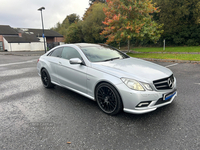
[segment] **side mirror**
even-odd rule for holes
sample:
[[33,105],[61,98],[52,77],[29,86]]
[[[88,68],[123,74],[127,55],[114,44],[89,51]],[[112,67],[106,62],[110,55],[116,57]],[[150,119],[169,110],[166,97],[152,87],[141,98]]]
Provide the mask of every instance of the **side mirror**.
[[78,58],[72,58],[69,60],[70,64],[82,64],[82,60],[81,60]]

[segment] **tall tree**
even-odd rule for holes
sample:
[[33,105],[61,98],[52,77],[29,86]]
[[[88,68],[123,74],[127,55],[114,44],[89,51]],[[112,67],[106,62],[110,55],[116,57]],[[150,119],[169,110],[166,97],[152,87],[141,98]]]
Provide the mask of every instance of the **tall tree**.
[[79,16],[75,14],[69,14],[71,15],[67,15],[65,19],[63,21],[61,25],[58,21],[57,25],[53,28],[50,28],[53,30],[61,34],[65,37],[65,42],[66,40],[66,36],[68,35],[67,32],[68,32],[67,30],[71,25],[80,21]]
[[106,16],[105,21],[102,23],[106,26],[102,32],[101,35],[105,35],[108,39],[107,38],[107,43],[109,43],[115,41],[119,42],[122,40],[127,39],[128,41],[128,50],[130,47],[130,39],[135,38],[143,40],[143,39],[148,38],[156,42],[160,37],[163,31],[159,30],[162,26],[163,25],[159,25],[154,21],[152,21],[152,17],[151,14],[155,12],[159,12],[159,9],[152,4],[152,0],[107,0],[108,7],[106,7],[103,9]]
[[82,21],[78,21],[80,22],[76,22],[72,24],[66,29],[66,33],[65,42],[68,43],[78,43],[83,42],[82,26]]
[[91,5],[95,2],[100,2],[105,3],[107,1],[105,0],[89,0],[89,4]]
[[103,42],[104,38],[104,37],[100,35],[103,29],[103,23],[102,23],[105,18],[105,15],[103,11],[103,8],[107,6],[105,5],[107,4],[96,2],[91,6],[91,11],[88,13],[83,22],[82,27],[82,32],[84,36],[84,41],[87,42],[92,43],[96,43]]
[[80,21],[80,20],[79,16],[74,13],[72,14],[71,14],[67,16],[66,17],[64,21],[63,22],[63,23],[68,20],[70,24]]
[[164,29],[163,38],[166,38],[168,43],[170,44],[181,45],[196,45],[200,44],[200,36],[196,33],[199,33],[200,27],[200,23],[199,25],[200,19],[200,1],[198,0],[177,0],[173,1],[169,0],[155,0],[153,1],[157,3],[157,6],[161,9],[160,13],[156,14],[156,17],[153,17],[159,22],[164,24],[163,29]]
[[107,1],[105,0],[89,0],[90,7],[87,9],[82,18],[84,21],[86,17],[90,14],[91,14],[92,11],[95,4],[100,3],[104,3]]

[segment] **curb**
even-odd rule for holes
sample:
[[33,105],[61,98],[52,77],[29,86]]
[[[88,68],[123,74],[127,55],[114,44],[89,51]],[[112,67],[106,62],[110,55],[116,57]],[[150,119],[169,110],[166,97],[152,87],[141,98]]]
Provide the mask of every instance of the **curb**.
[[200,52],[144,52],[130,51],[130,52],[127,50],[121,50],[122,52],[127,53],[133,53],[140,54],[142,53],[149,54],[147,53],[152,54],[200,54]]
[[195,61],[183,60],[179,60],[165,59],[158,59],[144,58],[139,58],[141,59],[149,61],[153,61],[164,62],[168,62],[181,63],[189,63],[196,64],[200,64],[200,61]]
[[21,56],[40,56],[44,54],[44,52],[39,51],[37,52],[0,52],[0,55],[8,55]]

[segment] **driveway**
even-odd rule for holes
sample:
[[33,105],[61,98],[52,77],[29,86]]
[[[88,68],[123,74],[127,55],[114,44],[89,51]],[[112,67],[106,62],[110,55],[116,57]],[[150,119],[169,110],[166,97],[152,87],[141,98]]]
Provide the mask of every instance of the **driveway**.
[[172,104],[158,109],[151,113],[141,115],[137,115],[122,113],[116,116],[109,116],[100,111],[96,103],[88,99],[69,90],[57,86],[53,89],[45,89],[42,84],[39,76],[37,75],[36,64],[38,56],[22,56],[0,55],[0,145],[0,149],[16,150],[27,149],[54,150],[61,149],[65,150],[90,149],[120,150],[145,149],[184,149],[195,150],[200,148],[200,100],[199,96],[200,84],[200,68],[199,64],[162,62],[155,62],[171,69],[177,79],[178,89],[178,95]]

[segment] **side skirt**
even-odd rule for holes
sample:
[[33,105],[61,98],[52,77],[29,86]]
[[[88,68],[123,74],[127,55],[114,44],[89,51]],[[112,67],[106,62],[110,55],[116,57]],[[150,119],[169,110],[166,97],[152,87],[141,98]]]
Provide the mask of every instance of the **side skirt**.
[[56,82],[51,81],[53,82],[52,83],[56,85],[70,90],[75,92],[88,98],[94,101],[96,101],[95,98],[87,94],[74,89],[67,86],[61,85]]

